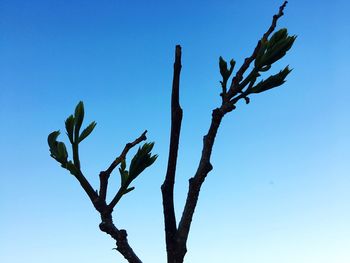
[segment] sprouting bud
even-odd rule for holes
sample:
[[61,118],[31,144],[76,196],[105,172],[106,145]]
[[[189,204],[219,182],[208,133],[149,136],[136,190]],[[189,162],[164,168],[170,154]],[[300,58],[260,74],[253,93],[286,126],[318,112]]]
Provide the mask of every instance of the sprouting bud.
[[154,145],[154,143],[146,143],[141,147],[140,147],[135,155],[131,161],[129,168],[129,176],[131,180],[135,179],[141,172],[154,163],[158,156],[156,155],[151,156],[151,151]]
[[259,67],[263,64],[263,60],[264,56],[267,46],[267,41],[264,41],[263,38],[260,42],[260,47],[258,51],[257,55],[255,59],[255,67],[257,68],[261,68]]
[[62,142],[58,142],[57,146],[58,152],[57,160],[63,164],[65,164],[67,161],[68,155],[66,147],[64,143]]
[[270,49],[277,43],[282,40],[288,37],[287,29],[286,28],[282,28],[273,34],[269,40],[268,43],[267,47]]
[[273,88],[282,85],[285,81],[286,76],[292,71],[288,66],[275,75],[273,75],[269,77],[265,80],[260,81],[258,84],[253,87],[249,89],[250,93],[259,93]]
[[79,137],[79,143],[85,139],[85,138],[89,136],[94,129],[96,125],[96,122],[94,121],[88,125],[82,132]]
[[80,101],[77,105],[75,109],[74,119],[75,121],[75,138],[77,142],[78,140],[79,132],[83,122],[84,116],[84,105],[82,101]]
[[264,57],[263,61],[263,65],[270,65],[272,64],[286,55],[287,51],[291,48],[296,38],[296,36],[289,36],[285,38],[276,43],[271,47],[268,49]]
[[67,131],[67,135],[71,143],[75,142],[74,141],[74,121],[75,123],[74,117],[75,116],[71,115],[66,119],[65,123],[66,131]]

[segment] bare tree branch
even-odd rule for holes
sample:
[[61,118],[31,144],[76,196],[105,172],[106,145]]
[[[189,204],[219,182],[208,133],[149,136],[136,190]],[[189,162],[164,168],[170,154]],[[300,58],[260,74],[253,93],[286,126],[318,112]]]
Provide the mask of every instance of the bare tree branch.
[[179,103],[179,88],[181,67],[181,45],[176,45],[175,56],[173,80],[172,88],[171,109],[171,129],[169,153],[167,169],[165,180],[161,187],[162,192],[165,229],[166,242],[168,262],[172,260],[176,251],[176,240],[175,240],[177,228],[176,223],[176,219],[174,207],[174,190],[176,167],[181,126],[182,118],[182,110]]

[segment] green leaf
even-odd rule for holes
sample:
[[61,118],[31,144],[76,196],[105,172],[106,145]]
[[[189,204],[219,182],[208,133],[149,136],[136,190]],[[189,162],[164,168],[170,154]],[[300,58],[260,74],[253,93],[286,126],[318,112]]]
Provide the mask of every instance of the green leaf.
[[131,161],[129,169],[129,174],[130,180],[131,180],[135,179],[138,175],[148,167],[154,163],[157,158],[157,155],[151,155],[151,150],[153,149],[154,143],[146,143],[141,147],[140,147],[135,155]]
[[122,160],[121,164],[121,168],[120,166],[119,170],[121,177],[121,187],[125,186],[126,185],[131,182],[128,182],[129,176],[129,174],[127,170],[124,169],[126,169],[126,165],[125,160]]
[[79,133],[81,127],[83,122],[84,116],[84,105],[82,101],[80,101],[77,105],[75,109],[74,119],[75,121],[75,141],[78,141]]
[[270,77],[265,80],[263,80],[260,82],[255,86],[250,89],[249,88],[250,93],[259,93],[273,88],[282,85],[285,81],[286,76],[292,71],[288,66],[275,75],[270,76]]
[[272,64],[286,55],[287,51],[291,48],[296,38],[296,36],[289,36],[286,38],[281,40],[270,48],[266,53],[264,56],[263,63],[263,65],[267,65]]
[[57,147],[57,151],[58,149],[57,154],[58,152],[57,159],[58,161],[63,164],[67,163],[68,154],[65,144],[62,142],[58,142]]
[[288,34],[287,29],[285,28],[283,28],[279,30],[272,35],[268,42],[268,46],[266,46],[270,49],[273,48],[274,45],[280,41],[287,38]]
[[87,136],[89,136],[94,129],[96,125],[96,122],[94,121],[91,123],[84,129],[79,137],[79,142],[83,141]]
[[67,133],[69,139],[72,144],[74,143],[74,124],[75,120],[73,115],[70,115],[67,119],[66,118],[65,125]]
[[51,150],[52,149],[53,149],[57,147],[57,138],[60,134],[60,131],[58,130],[56,131],[55,131],[49,134],[48,137],[47,142],[48,140],[48,144]]
[[259,69],[264,66],[272,64],[282,58],[292,46],[297,36],[288,36],[287,29],[284,28],[274,33],[270,39],[266,41],[261,41],[261,47],[259,51],[255,60],[255,67]]
[[53,132],[48,135],[48,142],[50,154],[51,157],[57,160],[59,154],[58,151],[58,146],[57,137],[59,136],[60,132],[59,130]]
[[68,154],[65,144],[62,142],[58,142],[57,139],[60,133],[59,129],[58,131],[51,132],[48,136],[48,143],[50,152],[50,156],[62,164],[63,167],[67,162]]

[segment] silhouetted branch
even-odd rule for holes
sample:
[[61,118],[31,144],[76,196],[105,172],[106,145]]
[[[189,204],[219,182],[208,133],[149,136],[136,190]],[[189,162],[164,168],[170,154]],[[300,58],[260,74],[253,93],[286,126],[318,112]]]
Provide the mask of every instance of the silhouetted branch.
[[176,45],[175,56],[173,80],[172,88],[171,107],[171,129],[169,153],[167,169],[165,180],[161,188],[162,192],[165,229],[166,242],[168,261],[169,263],[174,258],[174,254],[176,251],[176,242],[175,238],[177,229],[176,224],[176,219],[174,207],[174,190],[176,167],[181,126],[182,118],[182,110],[179,103],[179,88],[181,67],[181,45]]
[[103,215],[102,213],[101,216],[102,221],[99,226],[101,231],[102,231],[110,235],[116,242],[117,247],[116,250],[118,250],[124,257],[130,263],[142,263],[142,262],[137,256],[130,246],[127,239],[127,234],[126,230],[121,229],[121,230],[117,229],[114,224],[110,213]]
[[96,200],[98,199],[98,195],[97,194],[94,190],[89,182],[85,177],[81,171],[79,169],[79,171],[75,176],[76,178],[79,182],[86,193],[89,197],[92,203],[95,204]]
[[181,219],[178,228],[177,238],[178,242],[180,257],[179,259],[182,260],[187,250],[186,245],[187,240],[195,208],[196,207],[201,187],[207,175],[212,169],[212,164],[210,163],[210,159],[215,138],[220,124],[223,117],[225,113],[222,108],[218,108],[213,110],[211,124],[208,132],[203,138],[203,147],[200,162],[194,177],[189,180],[189,189],[185,205]]

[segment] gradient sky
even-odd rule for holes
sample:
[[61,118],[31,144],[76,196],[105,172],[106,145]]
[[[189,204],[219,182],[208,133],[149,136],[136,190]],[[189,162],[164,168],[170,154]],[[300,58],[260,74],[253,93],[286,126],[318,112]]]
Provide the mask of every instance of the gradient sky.
[[[165,173],[169,138],[172,67],[175,44],[183,46],[183,67],[181,81],[181,102],[184,112],[176,189],[176,209],[179,216],[185,199],[188,178],[194,174],[202,146],[202,137],[209,127],[211,110],[220,104],[218,57],[233,58],[240,65],[270,24],[272,16],[282,1],[227,0],[175,1],[98,1],[2,0],[0,4],[0,158],[1,162],[0,221],[0,263],[125,262],[114,249],[113,239],[98,230],[99,217],[75,179],[50,158],[46,138],[51,131],[59,129],[64,133],[60,138],[67,142],[64,132],[64,121],[80,99],[85,103],[86,123],[96,119],[97,126],[94,132],[81,146],[82,167],[89,180],[97,189],[99,171],[104,170],[120,152],[125,143],[138,137],[144,129],[148,129],[148,139],[157,142],[154,151],[159,154],[158,161],[135,181],[136,190],[125,197],[116,209],[114,215],[116,226],[128,230],[130,243],[144,262],[165,263],[165,250],[160,188]],[[251,105],[239,103],[237,109],[225,118],[219,131],[212,157],[214,168],[203,187],[190,234],[186,262],[295,263],[350,263],[350,143],[349,68],[350,24],[348,13],[350,6],[348,1],[292,1],[286,7],[286,14],[279,22],[278,27],[288,27],[290,33],[299,35],[293,49],[271,72],[275,72],[288,64],[294,69],[284,86],[251,97]],[[117,191],[119,175],[115,174],[109,192]]]

